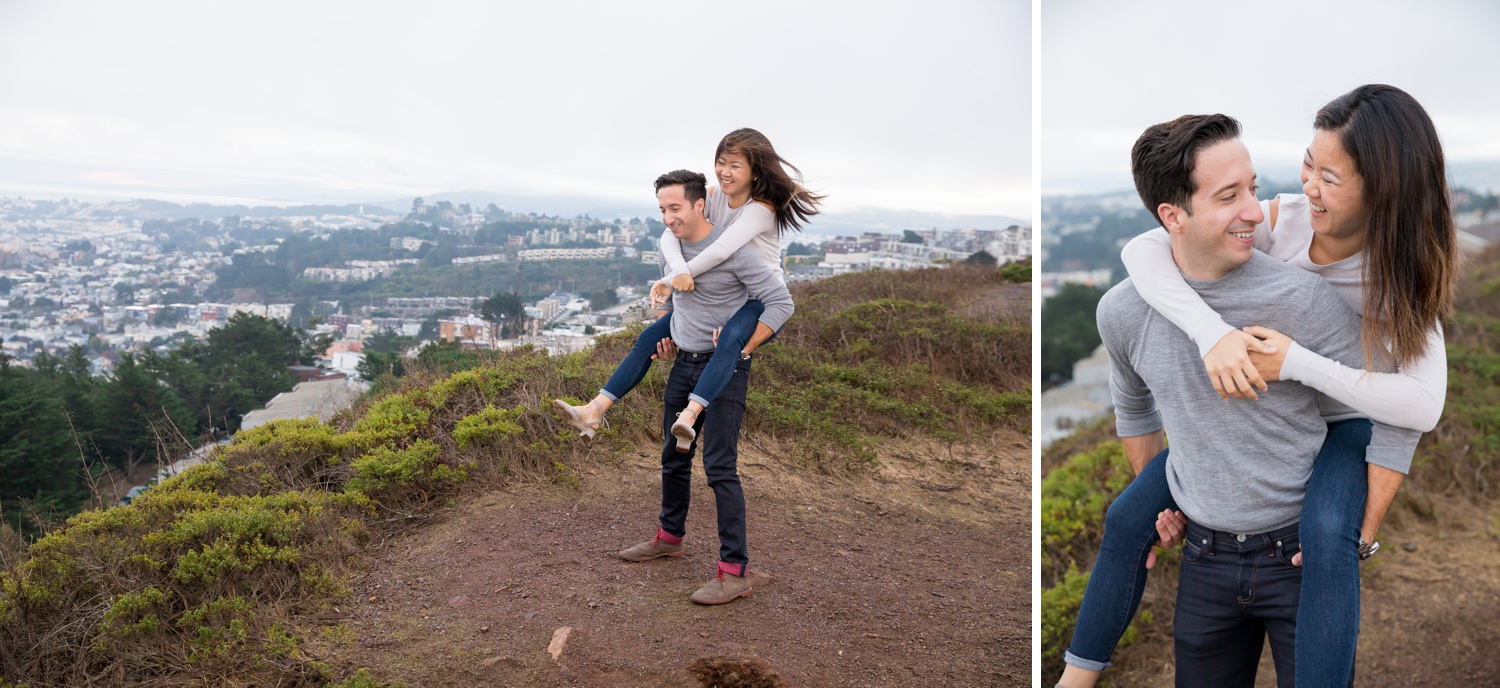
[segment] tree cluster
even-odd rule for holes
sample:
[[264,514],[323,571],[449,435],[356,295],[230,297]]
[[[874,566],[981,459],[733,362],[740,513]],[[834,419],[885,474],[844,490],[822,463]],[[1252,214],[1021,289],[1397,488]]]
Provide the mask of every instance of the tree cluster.
[[43,515],[65,516],[83,509],[90,495],[89,481],[110,468],[130,473],[155,460],[174,460],[187,446],[235,430],[243,414],[263,406],[272,397],[293,387],[297,378],[286,366],[308,362],[327,341],[305,341],[301,332],[271,319],[240,313],[223,326],[210,331],[206,341],[191,341],[165,355],[154,351],[121,354],[109,376],[93,377],[85,349],[76,346],[65,356],[38,355],[34,369],[21,368],[0,355],[0,509],[7,524],[24,533],[34,533],[41,526],[25,517],[27,510]]
[[1078,284],[1065,284],[1056,294],[1045,301],[1042,307],[1041,370],[1044,389],[1072,380],[1073,364],[1093,353],[1101,342],[1096,323],[1097,304],[1104,292],[1093,286]]
[[482,318],[499,328],[499,337],[504,338],[510,338],[518,336],[525,331],[526,315],[524,309],[524,303],[520,294],[512,291],[495,294],[485,301],[481,310]]

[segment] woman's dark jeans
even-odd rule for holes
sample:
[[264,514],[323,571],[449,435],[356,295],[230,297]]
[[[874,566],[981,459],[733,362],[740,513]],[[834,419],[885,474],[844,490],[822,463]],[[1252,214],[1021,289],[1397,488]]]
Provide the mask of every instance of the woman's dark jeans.
[[[707,407],[719,396],[731,378],[739,361],[739,355],[753,334],[764,310],[764,304],[759,300],[752,299],[739,309],[724,326],[718,338],[718,345],[688,398]],[[639,384],[649,369],[659,341],[671,336],[670,321],[672,314],[668,313],[644,330],[638,337],[635,344],[600,391],[604,396],[617,401]]]
[[1137,610],[1146,582],[1146,558],[1158,537],[1155,527],[1157,516],[1164,509],[1177,509],[1165,477],[1165,467],[1169,449],[1152,458],[1109,508],[1106,514],[1103,540],[1083,597],[1072,641],[1064,657],[1067,663],[1086,669],[1100,671],[1109,666],[1112,652]]
[[1330,423],[1328,434],[1309,481],[1300,524],[1303,575],[1296,636],[1297,687],[1352,686],[1360,613],[1360,575],[1358,545],[1368,487],[1368,469],[1363,457],[1371,439],[1371,422],[1363,418]]
[[[1359,624],[1359,575],[1357,543],[1364,512],[1368,479],[1364,455],[1370,441],[1371,423],[1366,419],[1332,422],[1309,481],[1300,522],[1303,573],[1296,639],[1297,686],[1350,686]],[[1163,509],[1176,508],[1165,481],[1166,450],[1154,457],[1107,511],[1103,543],[1085,592],[1071,644],[1065,656],[1068,664],[1097,671],[1109,666],[1112,652],[1136,611],[1144,589],[1146,556],[1157,539],[1154,520]]]

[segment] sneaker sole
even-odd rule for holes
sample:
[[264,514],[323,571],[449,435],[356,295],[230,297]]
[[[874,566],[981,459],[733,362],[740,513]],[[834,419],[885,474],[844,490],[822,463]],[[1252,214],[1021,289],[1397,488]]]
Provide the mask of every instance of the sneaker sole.
[[748,589],[737,595],[721,600],[702,601],[695,599],[690,600],[696,604],[705,605],[713,605],[726,604],[740,598],[748,597],[752,595],[754,589]]
[[677,551],[675,552],[667,552],[646,557],[638,558],[631,558],[623,555],[619,555],[620,559],[631,562],[641,562],[648,561],[664,557],[680,557],[685,555],[685,551]]

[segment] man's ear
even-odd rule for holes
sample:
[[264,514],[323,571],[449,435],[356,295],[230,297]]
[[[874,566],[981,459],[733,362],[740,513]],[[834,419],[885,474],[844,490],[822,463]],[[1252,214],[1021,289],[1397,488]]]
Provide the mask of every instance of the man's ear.
[[1189,214],[1184,208],[1169,203],[1161,203],[1157,209],[1157,213],[1161,220],[1164,228],[1170,233],[1175,234],[1182,232]]
[[694,202],[694,209],[698,214],[706,216],[706,203],[705,199],[699,199]]

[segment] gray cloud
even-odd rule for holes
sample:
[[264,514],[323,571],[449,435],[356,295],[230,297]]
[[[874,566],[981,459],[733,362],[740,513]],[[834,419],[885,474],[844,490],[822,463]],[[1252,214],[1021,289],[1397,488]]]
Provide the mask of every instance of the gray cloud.
[[1048,0],[1041,9],[1042,193],[1129,189],[1128,149],[1145,126],[1191,112],[1224,112],[1240,119],[1261,176],[1294,182],[1303,149],[1310,141],[1312,116],[1325,103],[1363,83],[1388,83],[1408,91],[1422,103],[1437,125],[1450,162],[1500,161],[1500,91],[1493,87],[1493,71],[1500,62],[1500,5],[1484,1],[1432,0],[1418,4],[1396,0],[1278,1],[1228,4],[1163,0],[1116,2]]
[[635,198],[660,171],[681,167],[708,170],[717,138],[737,126],[758,127],[840,210],[867,206],[1030,216],[1030,3],[1026,1],[860,2],[743,4],[574,2],[508,3],[278,2],[232,5],[194,2],[0,4],[0,193],[64,191],[141,195],[167,193],[283,200],[359,200],[463,189]]

